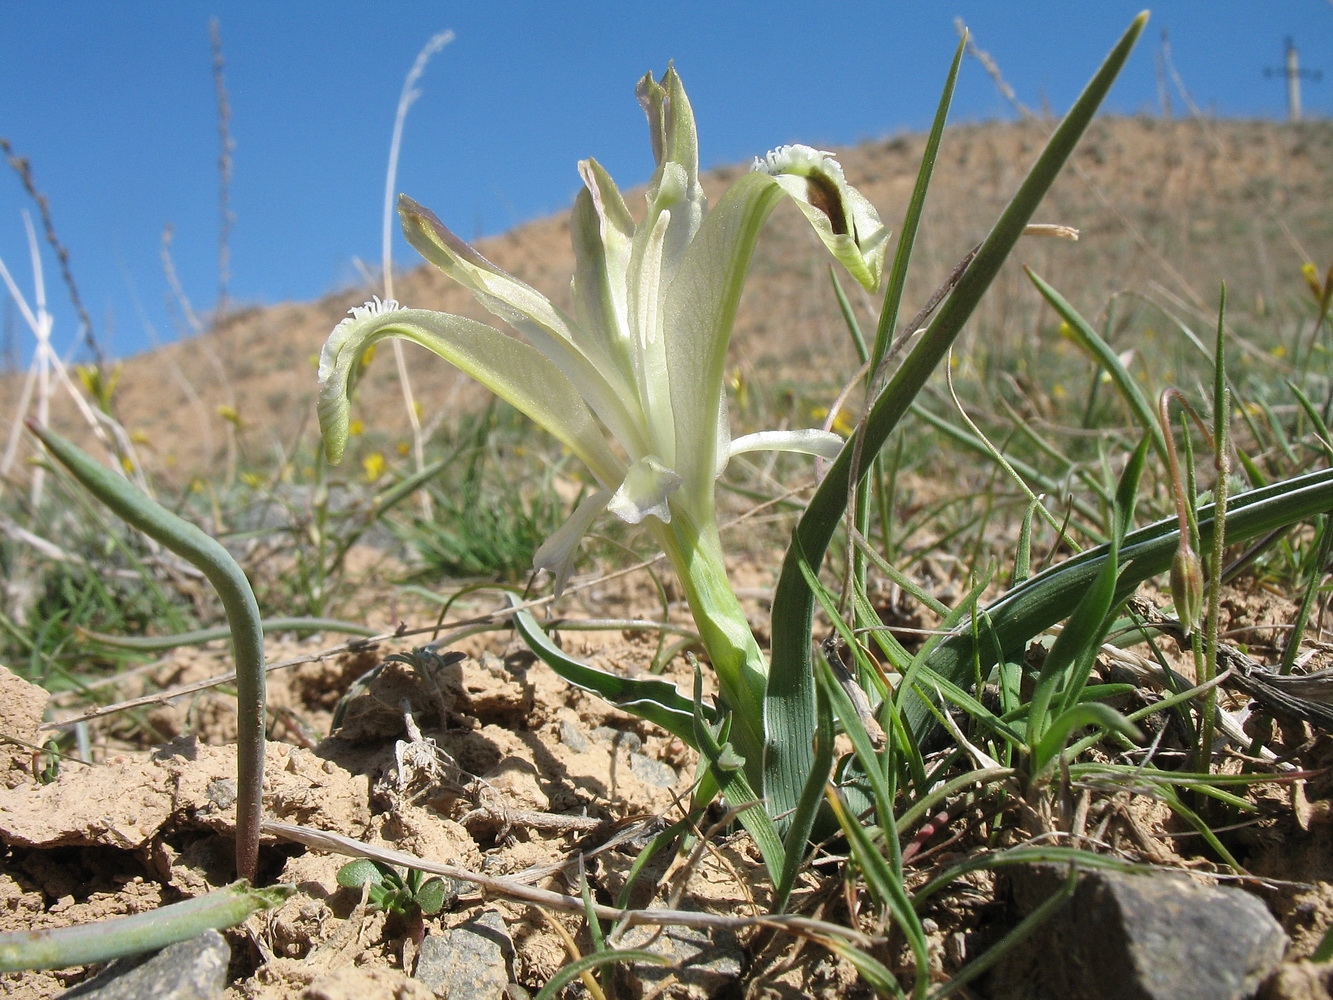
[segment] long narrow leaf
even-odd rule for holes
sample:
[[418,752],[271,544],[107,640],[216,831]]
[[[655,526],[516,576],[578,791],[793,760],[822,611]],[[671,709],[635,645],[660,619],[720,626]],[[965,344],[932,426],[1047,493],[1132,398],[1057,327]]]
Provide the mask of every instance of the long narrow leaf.
[[1148,17],[1141,13],[1115,47],[1059,127],[948,298],[873,405],[868,417],[836,460],[799,523],[784,563],[772,606],[773,654],[765,702],[766,753],[764,762],[765,794],[777,814],[796,806],[813,761],[814,688],[810,644],[813,619],[813,597],[800,570],[799,560],[806,557],[813,567],[820,564],[848,502],[855,454],[876,455],[968,320],[1087,127],[1129,55]]
[[139,914],[76,926],[12,932],[0,935],[0,972],[13,972],[85,965],[158,950],[176,942],[187,940],[209,929],[224,929],[240,923],[257,910],[274,907],[295,893],[295,888],[287,884],[256,890],[242,881],[208,894]]
[[[1008,592],[985,610],[991,627],[985,643],[979,648],[971,635],[958,632],[933,647],[928,662],[935,672],[961,687],[970,688],[976,667],[989,668],[1000,655],[1020,649],[1027,641],[1068,616],[1103,569],[1110,547],[1101,545],[1049,569]],[[1227,512],[1227,537],[1234,542],[1245,542],[1333,509],[1333,471],[1324,470],[1233,497]],[[1129,596],[1141,582],[1168,571],[1178,543],[1178,521],[1173,515],[1127,535],[1120,547],[1121,568],[1116,587],[1116,603]],[[919,737],[931,723],[931,710],[916,698],[907,698],[904,705],[906,724]],[[1207,505],[1198,509],[1199,532],[1203,545],[1212,542],[1213,506]]]
[[565,680],[600,697],[605,701],[657,725],[694,748],[694,703],[667,680],[629,678],[595,668],[568,655],[550,640],[529,611],[519,611],[514,616],[515,627],[531,650]]

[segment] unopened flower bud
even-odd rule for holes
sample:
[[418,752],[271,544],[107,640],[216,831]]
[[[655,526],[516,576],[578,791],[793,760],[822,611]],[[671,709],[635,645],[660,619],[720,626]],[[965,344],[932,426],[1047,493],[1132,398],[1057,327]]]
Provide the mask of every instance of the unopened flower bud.
[[1183,536],[1170,569],[1170,588],[1177,616],[1188,638],[1199,626],[1203,618],[1204,583],[1201,559]]

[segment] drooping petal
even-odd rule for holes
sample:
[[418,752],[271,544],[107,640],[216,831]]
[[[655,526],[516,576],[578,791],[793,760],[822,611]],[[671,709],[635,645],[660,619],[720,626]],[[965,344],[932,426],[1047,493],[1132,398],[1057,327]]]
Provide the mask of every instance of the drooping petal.
[[600,490],[584,498],[571,515],[538,549],[534,555],[533,564],[535,570],[547,570],[555,576],[554,596],[559,597],[565,587],[578,551],[579,544],[594,519],[605,510],[612,495],[611,490]]
[[[668,292],[664,326],[668,330],[667,363],[672,375],[671,390],[677,442],[706,442],[725,421],[723,383],[726,352],[750,257],[762,226],[782,195],[790,196],[804,207],[822,241],[861,283],[874,287],[881,271],[886,235],[869,203],[841,179],[840,167],[820,155],[818,164],[799,159],[777,163],[779,172],[788,164],[820,175],[813,183],[805,176],[752,172],[737,180],[708,214],[689,247]],[[711,504],[712,479],[725,457],[712,447],[679,447],[674,462],[691,504]],[[828,180],[834,194],[826,206],[834,216],[809,204],[810,191]],[[839,209],[842,213],[840,225],[849,232],[834,232]],[[853,234],[864,232],[867,246],[863,249]]]
[[681,485],[681,477],[654,456],[648,456],[632,463],[623,482],[607,505],[607,509],[629,524],[639,524],[648,516],[655,516],[665,524],[671,522],[671,512],[668,502],[669,498]]
[[729,455],[734,456],[746,452],[766,450],[805,454],[830,460],[835,459],[845,443],[843,438],[833,432],[816,429],[796,429],[794,430],[757,432],[733,439],[730,443]]
[[632,409],[626,407],[628,387],[612,374],[620,369],[606,365],[601,357],[589,357],[575,324],[545,296],[490,262],[470,245],[451,232],[435,215],[405,195],[399,197],[399,212],[406,238],[419,253],[442,271],[472,291],[477,301],[520,333],[571,380],[614,436],[633,447],[637,440],[639,424]]
[[752,170],[774,177],[800,208],[830,251],[862,286],[871,291],[878,287],[889,232],[882,224],[874,207],[857,190],[847,183],[842,168],[832,154],[802,145],[781,146],[754,162]]
[[555,436],[586,464],[599,481],[608,486],[624,479],[624,465],[611,451],[596,420],[571,380],[553,363],[534,348],[483,323],[455,315],[376,304],[355,310],[334,329],[324,347],[319,364],[320,393],[318,411],[327,457],[335,463],[342,458],[348,434],[350,401],[361,357],[374,344],[391,336],[412,341],[435,353],[481,383]]

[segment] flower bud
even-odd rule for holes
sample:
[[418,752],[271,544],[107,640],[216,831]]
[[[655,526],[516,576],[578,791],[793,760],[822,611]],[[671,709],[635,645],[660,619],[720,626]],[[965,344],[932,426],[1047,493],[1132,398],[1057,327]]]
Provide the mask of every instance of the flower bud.
[[1201,560],[1186,538],[1182,537],[1170,569],[1170,588],[1177,616],[1188,638],[1199,626],[1203,617],[1204,583]]

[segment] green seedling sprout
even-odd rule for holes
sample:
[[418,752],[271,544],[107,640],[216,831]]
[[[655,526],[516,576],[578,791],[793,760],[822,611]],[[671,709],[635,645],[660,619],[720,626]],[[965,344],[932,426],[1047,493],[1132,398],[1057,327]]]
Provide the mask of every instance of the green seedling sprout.
[[253,883],[257,873],[265,746],[265,680],[263,631],[257,602],[244,572],[222,545],[193,524],[170,512],[122,477],[105,468],[71,442],[29,420],[28,428],[87,491],[127,523],[196,566],[215,588],[224,608],[229,625],[236,671],[238,728],[238,784],[236,850],[237,875]]
[[339,870],[336,877],[339,885],[350,889],[368,889],[368,899],[371,907],[409,919],[435,915],[443,909],[448,901],[449,891],[448,883],[438,876],[426,878],[424,873],[415,869],[408,869],[405,875],[401,875],[392,867],[384,863],[363,858],[351,861]]

